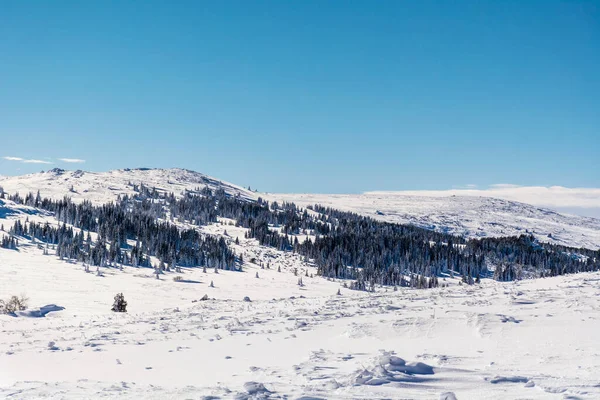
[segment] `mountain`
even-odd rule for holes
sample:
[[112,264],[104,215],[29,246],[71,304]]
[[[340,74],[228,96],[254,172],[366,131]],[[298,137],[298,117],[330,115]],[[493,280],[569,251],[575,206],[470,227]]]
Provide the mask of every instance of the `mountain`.
[[540,241],[573,247],[600,248],[600,219],[564,214],[545,208],[514,201],[486,197],[464,196],[427,196],[397,192],[379,192],[354,195],[324,194],[269,194],[253,192],[236,185],[196,172],[184,169],[160,169],[138,168],[100,172],[70,171],[55,169],[44,172],[12,177],[0,177],[0,187],[10,194],[18,192],[22,195],[39,190],[42,196],[58,199],[68,196],[77,201],[88,200],[97,205],[116,200],[118,196],[136,194],[134,185],[143,184],[163,192],[179,195],[185,191],[193,191],[206,186],[212,189],[222,188],[227,193],[251,200],[261,197],[269,201],[292,202],[302,207],[318,204],[371,217],[381,221],[414,225],[424,228],[470,238],[517,236],[524,234],[532,234]]
[[6,192],[13,194],[18,192],[22,195],[39,191],[42,196],[57,199],[67,196],[76,202],[88,200],[95,204],[100,204],[116,200],[119,195],[131,195],[135,194],[134,185],[142,184],[150,188],[156,188],[159,192],[179,194],[186,190],[191,191],[206,187],[213,189],[222,188],[230,195],[237,195],[250,200],[258,198],[255,193],[233,184],[218,180],[207,175],[184,169],[175,168],[169,169],[160,169],[142,168],[113,170],[106,172],[89,172],[80,170],[70,171],[56,168],[48,171],[20,176],[0,177],[0,185]]
[[[0,377],[0,398],[88,398],[157,399],[172,398],[237,399],[528,398],[599,398],[596,370],[600,360],[595,333],[600,327],[599,265],[597,252],[548,245],[528,237],[468,241],[433,231],[448,231],[481,227],[476,236],[523,232],[522,226],[534,226],[539,239],[558,240],[538,233],[539,225],[567,231],[566,238],[575,242],[577,225],[587,221],[583,233],[595,232],[595,220],[568,216],[520,203],[486,198],[368,195],[359,196],[260,194],[192,171],[136,169],[98,173],[57,170],[0,180],[0,184],[9,194],[18,191],[22,195],[0,197],[0,322],[3,338],[0,342],[0,371],[10,371]],[[307,207],[315,202],[372,216],[377,220],[417,223],[430,229],[393,225],[315,206],[305,212],[283,201],[294,201]],[[127,312],[113,312],[111,306],[123,294]],[[100,205],[121,195],[128,197],[117,204]],[[199,190],[198,196],[181,196],[181,192]],[[544,279],[518,279],[533,276],[541,271]],[[41,197],[25,195],[39,190]],[[75,202],[61,200],[73,195]]]
[[341,210],[353,212],[387,222],[416,225],[420,227],[470,238],[517,236],[524,234],[532,234],[540,241],[568,246],[595,249],[600,248],[600,220],[594,218],[563,214],[549,209],[518,202],[487,197],[457,196],[438,197],[379,192],[354,195],[302,194],[275,194],[268,197],[282,201],[293,202],[301,207],[317,204]]

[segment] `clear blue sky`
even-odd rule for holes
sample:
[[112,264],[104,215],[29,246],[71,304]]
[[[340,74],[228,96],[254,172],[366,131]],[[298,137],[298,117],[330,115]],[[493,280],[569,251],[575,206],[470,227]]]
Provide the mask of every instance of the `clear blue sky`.
[[[96,170],[143,166],[189,168],[264,191],[297,192],[359,192],[367,190],[441,189],[470,184],[482,187],[498,183],[600,187],[600,1],[268,1],[58,1],[32,2],[1,0],[0,5],[0,155],[53,162],[43,165],[0,158],[0,175],[22,174],[55,167]],[[60,158],[85,159],[83,164],[64,163]]]

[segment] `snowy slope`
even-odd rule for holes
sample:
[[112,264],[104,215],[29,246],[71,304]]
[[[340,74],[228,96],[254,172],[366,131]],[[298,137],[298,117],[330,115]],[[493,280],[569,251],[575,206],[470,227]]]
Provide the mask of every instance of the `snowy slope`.
[[563,214],[547,209],[518,202],[487,197],[457,196],[422,196],[381,192],[354,195],[306,194],[273,194],[266,197],[271,200],[293,202],[302,207],[318,204],[346,211],[351,211],[383,221],[406,224],[411,224],[425,228],[473,238],[511,236],[532,233],[541,241],[570,246],[594,249],[600,248],[600,219]]
[[366,194],[383,195],[399,195],[437,197],[463,196],[478,197],[489,197],[519,202],[550,209],[564,213],[600,218],[600,188],[569,188],[558,186],[521,186],[506,184],[495,184],[486,189],[467,188],[443,190],[400,191],[392,192],[388,191],[368,192]]
[[0,177],[0,186],[4,188],[5,192],[12,194],[18,192],[22,195],[39,190],[42,197],[61,199],[65,196],[69,196],[75,201],[88,200],[95,204],[100,204],[110,201],[115,201],[118,195],[135,194],[132,184],[138,185],[142,183],[148,187],[178,195],[187,190],[201,189],[207,186],[214,190],[221,187],[228,193],[233,195],[238,194],[244,198],[255,199],[256,194],[243,188],[194,171],[176,168],[170,169],[155,169],[139,168],[137,169],[126,169],[104,172],[68,171],[60,169],[54,169],[44,172],[12,177]]
[[5,199],[0,199],[0,220],[20,218],[25,215],[49,215],[49,213],[35,208],[17,204],[9,200]]
[[[244,272],[220,271],[203,273],[201,269],[184,269],[185,282],[173,282],[174,272],[155,280],[150,269],[127,268],[103,268],[103,276],[84,272],[82,265],[63,262],[52,255],[45,256],[34,246],[23,245],[20,252],[0,249],[0,294],[26,294],[32,308],[48,314],[22,313],[17,316],[0,315],[0,397],[24,399],[56,398],[65,399],[95,398],[156,399],[218,398],[225,399],[440,399],[442,393],[454,392],[457,399],[599,399],[598,372],[600,357],[596,332],[600,331],[600,273],[590,273],[508,283],[483,280],[482,285],[466,286],[448,278],[449,287],[426,290],[400,288],[397,292],[378,288],[376,294],[346,290],[337,282],[316,278],[304,278],[305,286],[299,288],[292,270],[294,255],[269,254],[274,265],[282,265],[282,272],[247,263]],[[229,234],[240,236],[240,252],[265,251],[242,237],[242,228],[215,225],[210,228],[215,235],[227,228]],[[109,312],[113,294],[122,291],[129,303],[126,315]],[[197,301],[206,293],[212,300]],[[250,296],[251,302],[242,301],[243,296]]]
[[[206,234],[222,236],[244,260],[243,272],[186,268],[181,272],[166,272],[157,280],[151,268],[106,267],[86,273],[83,264],[59,260],[51,248],[49,254],[28,239],[20,238],[19,251],[0,248],[0,300],[16,294],[29,297],[29,309],[14,316],[0,314],[0,398],[37,399],[123,398],[127,399],[204,398],[239,399],[439,399],[446,392],[454,392],[457,399],[559,399],[568,398],[595,399],[600,397],[597,375],[600,353],[596,336],[588,333],[600,330],[600,273],[586,273],[552,278],[504,283],[484,279],[481,285],[467,286],[449,277],[441,282],[449,286],[426,290],[378,288],[372,293],[347,290],[343,281],[323,279],[299,255],[261,246],[231,220],[222,219],[217,223],[199,228]],[[423,224],[427,220],[456,230],[471,223],[489,234],[523,226],[554,226],[559,241],[561,226],[573,242],[598,231],[597,220],[566,216],[520,203],[481,198],[449,198],[438,200],[428,197],[279,195],[272,199],[295,201],[302,205],[317,203],[360,212],[378,218]],[[160,188],[176,194],[207,185],[252,199],[258,194],[186,170],[123,170],[104,173],[89,173],[57,171],[3,179],[0,183],[8,192],[40,191],[42,195],[61,198],[66,194],[98,203],[114,200],[118,194],[134,193],[128,182]],[[9,227],[15,219],[58,223],[51,214],[0,199],[0,222]],[[114,294],[122,291],[129,304],[126,315],[110,312]],[[199,301],[206,294],[211,300]]]
[[115,200],[118,195],[135,194],[131,184],[141,184],[179,195],[185,190],[193,190],[207,186],[213,189],[220,187],[232,195],[238,194],[245,198],[254,199],[260,196],[268,200],[289,201],[304,207],[317,204],[354,212],[388,222],[412,224],[429,229],[433,229],[467,237],[489,237],[508,236],[532,233],[540,240],[575,247],[600,248],[600,219],[563,214],[544,208],[514,201],[487,197],[465,196],[427,196],[401,192],[375,192],[356,195],[304,194],[263,194],[249,191],[241,187],[192,171],[181,169],[130,169],[101,172],[67,171],[54,169],[46,172],[13,177],[0,177],[0,184],[6,192],[25,194],[39,190],[42,196],[60,199],[66,195],[77,201],[86,199],[98,204]]

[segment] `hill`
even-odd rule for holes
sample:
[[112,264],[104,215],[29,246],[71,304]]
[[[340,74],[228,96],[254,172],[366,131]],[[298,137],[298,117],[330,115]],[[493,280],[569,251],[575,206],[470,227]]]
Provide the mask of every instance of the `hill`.
[[173,193],[178,196],[185,191],[193,192],[206,186],[212,189],[223,188],[229,195],[238,195],[249,200],[256,200],[259,196],[271,201],[292,202],[302,207],[318,204],[371,217],[383,221],[411,225],[470,238],[517,236],[523,234],[532,234],[540,241],[573,247],[600,248],[600,219],[564,214],[545,208],[514,201],[485,197],[461,196],[425,196],[410,194],[377,192],[354,195],[324,194],[269,194],[253,192],[236,185],[193,171],[182,169],[158,169],[138,168],[101,172],[69,171],[58,169],[27,175],[11,177],[0,177],[0,186],[8,193],[18,192],[22,195],[39,190],[42,196],[58,199],[68,196],[76,202],[86,200],[99,204],[116,200],[118,196],[135,194],[135,185],[143,184],[164,193]]

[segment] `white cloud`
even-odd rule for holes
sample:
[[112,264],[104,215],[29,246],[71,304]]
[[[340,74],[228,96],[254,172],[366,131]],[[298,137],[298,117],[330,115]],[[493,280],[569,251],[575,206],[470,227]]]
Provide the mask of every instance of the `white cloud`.
[[59,158],[60,161],[68,163],[84,163],[87,161],[82,159],[68,158]]
[[21,157],[8,156],[4,156],[3,159],[11,161],[16,161],[24,163],[37,164],[52,164],[52,162],[44,160],[34,159],[25,159]]
[[503,183],[498,183],[500,184],[494,184],[490,185],[490,189],[509,189],[522,187],[519,185]]
[[468,184],[464,185],[455,185],[451,188],[454,190],[472,190],[477,189],[478,186],[475,184]]

